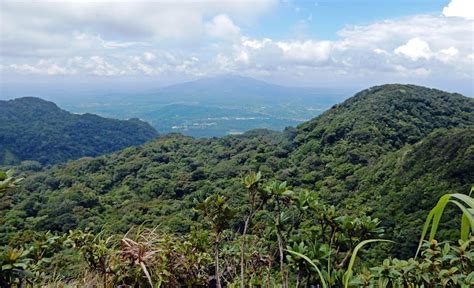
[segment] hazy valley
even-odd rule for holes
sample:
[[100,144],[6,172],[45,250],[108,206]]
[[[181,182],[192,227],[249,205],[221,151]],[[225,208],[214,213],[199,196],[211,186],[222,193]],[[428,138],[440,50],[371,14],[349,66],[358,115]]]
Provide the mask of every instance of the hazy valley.
[[65,100],[58,97],[58,103],[67,110],[77,113],[92,113],[107,117],[123,119],[138,118],[148,122],[161,134],[174,132],[197,137],[215,137],[236,134],[241,134],[251,129],[262,128],[281,131],[288,126],[295,126],[320,114],[333,105],[345,99],[351,92],[347,89],[329,89],[286,87],[272,84],[246,77],[236,76],[222,76],[214,78],[208,78],[156,89],[154,91],[124,94],[98,95],[91,99],[84,97],[74,100]]

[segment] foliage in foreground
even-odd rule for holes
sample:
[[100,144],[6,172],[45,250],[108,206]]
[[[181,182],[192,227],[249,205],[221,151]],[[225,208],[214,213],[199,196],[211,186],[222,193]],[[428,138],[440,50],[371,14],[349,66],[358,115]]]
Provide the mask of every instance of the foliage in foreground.
[[[307,191],[293,191],[284,183],[264,182],[259,172],[243,178],[244,185],[248,190],[248,210],[243,219],[238,219],[238,215],[227,199],[218,195],[212,195],[203,202],[196,205],[195,216],[201,221],[187,234],[179,235],[162,232],[159,228],[150,229],[139,226],[122,235],[107,235],[106,231],[96,234],[89,231],[74,230],[66,234],[38,233],[23,238],[23,243],[12,244],[4,249],[0,256],[0,282],[3,287],[66,283],[79,286],[92,283],[106,287],[125,285],[145,287],[198,287],[207,286],[308,287],[318,285],[325,287],[412,287],[416,286],[433,287],[471,287],[474,283],[474,238],[471,230],[467,229],[468,237],[455,243],[439,243],[433,239],[436,233],[436,222],[431,225],[432,236],[428,242],[422,242],[420,257],[403,260],[390,258],[383,260],[377,256],[390,244],[374,243],[381,241],[374,238],[383,238],[383,229],[378,226],[379,221],[366,216],[343,215],[334,207],[318,199],[317,194]],[[462,212],[471,221],[473,208],[471,196],[463,195],[465,202]],[[247,233],[240,229],[234,230],[229,223],[233,221],[247,223]],[[433,210],[435,219],[440,216],[438,204]],[[438,203],[445,203],[445,197]]]

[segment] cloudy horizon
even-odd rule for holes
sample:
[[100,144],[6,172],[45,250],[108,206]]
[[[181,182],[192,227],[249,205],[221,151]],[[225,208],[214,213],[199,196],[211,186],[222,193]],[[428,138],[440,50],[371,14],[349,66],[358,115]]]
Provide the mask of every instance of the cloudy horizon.
[[[385,83],[413,83],[474,96],[474,14],[474,1],[465,0],[439,1],[353,1],[349,4],[326,1],[155,1],[151,0],[125,1],[14,1],[6,0],[1,2],[1,45],[0,71],[2,91],[11,91],[11,83],[56,83],[60,84],[89,82],[104,86],[119,82],[124,83],[144,82],[165,85],[199,78],[230,74],[242,75],[289,86],[338,87],[363,87]],[[363,12],[351,13],[352,9]]]

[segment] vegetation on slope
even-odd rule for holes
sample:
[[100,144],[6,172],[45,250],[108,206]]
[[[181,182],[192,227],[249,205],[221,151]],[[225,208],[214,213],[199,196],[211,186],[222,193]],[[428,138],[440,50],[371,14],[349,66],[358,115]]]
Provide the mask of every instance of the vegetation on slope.
[[301,183],[326,193],[335,203],[340,201],[353,190],[358,181],[354,176],[355,172],[362,167],[372,165],[382,156],[389,152],[397,150],[408,144],[413,144],[420,141],[430,133],[439,128],[472,127],[474,123],[474,99],[433,89],[412,85],[402,85],[394,84],[373,87],[358,93],[341,104],[334,107],[320,116],[298,127],[294,133],[293,144],[295,149],[291,154],[291,159],[294,164],[293,174],[298,175],[292,183],[297,185]]
[[[363,167],[371,167],[391,152],[421,140],[433,130],[439,127],[472,127],[474,123],[474,100],[459,95],[411,85],[386,85],[366,90],[302,126],[279,133],[257,130],[242,135],[215,139],[197,139],[176,135],[163,137],[140,147],[130,148],[108,156],[84,159],[31,175],[25,179],[24,191],[18,191],[3,203],[0,213],[2,217],[2,238],[16,231],[49,229],[63,231],[77,227],[98,229],[111,222],[115,232],[125,232],[131,225],[149,221],[175,231],[187,231],[193,219],[190,210],[194,199],[200,201],[217,192],[229,197],[233,203],[240,203],[243,191],[239,184],[239,177],[250,171],[261,171],[266,178],[275,175],[276,179],[287,180],[293,187],[304,187],[318,192],[325,199],[342,208],[360,210],[361,207],[346,205],[342,200],[358,191],[371,192],[378,189],[377,183],[362,186],[373,173],[355,173]],[[462,157],[472,144],[472,137],[466,137],[461,140],[462,144],[449,158],[442,152],[425,149],[421,161],[437,159],[447,165],[465,168],[466,162]],[[442,179],[434,172],[432,179],[418,183],[416,194],[429,195],[430,187],[436,187]],[[448,192],[461,192],[472,175],[464,173],[459,181],[454,181]],[[438,135],[448,141],[453,139],[446,130]],[[392,177],[396,181],[410,171],[402,171]],[[433,205],[434,198],[426,201],[425,208]],[[382,210],[380,217],[383,221],[387,215]],[[378,211],[379,205],[376,201],[373,208]]]
[[[426,223],[433,228],[429,240],[422,245],[420,256],[406,260],[383,259],[378,252],[386,250],[384,246],[377,247],[375,257],[366,258],[368,245],[387,240],[373,238],[383,237],[384,230],[380,228],[378,219],[365,216],[358,217],[342,214],[335,206],[325,204],[314,192],[302,190],[292,190],[283,182],[267,182],[258,174],[252,173],[244,178],[243,185],[247,190],[242,203],[248,212],[241,219],[226,197],[214,194],[194,206],[198,220],[189,233],[179,235],[162,232],[159,227],[150,229],[139,226],[122,235],[108,235],[106,231],[95,234],[88,231],[74,230],[66,234],[36,233],[16,239],[0,253],[0,287],[20,287],[24,284],[61,286],[67,283],[74,286],[88,285],[108,287],[128,286],[141,287],[249,287],[313,287],[439,287],[469,287],[474,284],[473,217],[474,199],[466,195],[445,195],[432,211],[440,216],[444,212],[440,207],[450,203],[458,205],[467,221],[467,226],[462,225],[464,236],[456,243],[439,243],[434,239],[436,223]],[[238,227],[231,228],[231,220],[247,221],[252,213],[246,234]]]
[[[74,229],[89,230],[93,233],[119,234],[128,231],[131,226],[145,223],[161,232],[185,234],[205,223],[194,208],[210,196],[220,194],[236,212],[228,224],[231,231],[242,231],[250,208],[240,178],[251,171],[260,171],[264,177],[288,182],[300,196],[300,189],[308,189],[323,202],[329,213],[337,210],[339,220],[330,223],[356,229],[354,225],[369,225],[370,229],[363,228],[357,242],[350,235],[337,258],[340,263],[369,232],[380,224],[373,217],[377,217],[386,228],[385,236],[400,242],[393,255],[403,257],[414,254],[422,221],[439,196],[445,193],[462,193],[474,178],[472,174],[472,157],[474,117],[474,100],[463,96],[411,85],[385,85],[366,90],[302,126],[278,133],[262,130],[220,139],[195,139],[178,135],[168,135],[139,147],[129,148],[110,155],[93,158],[86,158],[40,172],[24,171],[26,177],[21,188],[7,192],[2,197],[0,212],[0,243],[14,243],[20,239],[27,239],[33,232],[50,230],[64,232]],[[294,231],[286,232],[276,226],[268,227],[262,239],[273,239],[271,243],[261,243],[273,260],[281,263],[281,243],[289,240]],[[280,212],[289,214],[282,218],[297,223],[299,207],[284,206]],[[279,217],[274,212],[278,210],[274,204],[268,204],[264,224]],[[444,229],[443,239],[452,239],[456,237],[452,230]],[[293,247],[300,244],[297,239],[284,243]],[[300,233],[312,230],[309,223]],[[306,214],[303,219],[314,219]],[[391,252],[385,249],[378,254]],[[321,237],[328,237],[326,230]],[[258,242],[249,242],[254,247]],[[253,226],[260,221],[256,218]]]
[[79,115],[70,113],[59,108],[53,103],[42,100],[38,98],[26,97],[8,101],[0,101],[0,165],[6,165],[17,164],[24,160],[34,160],[44,164],[59,163],[86,156],[95,156],[119,150],[131,146],[141,144],[157,136],[157,132],[148,124],[137,119],[122,121],[104,118],[90,114]]
[[[397,151],[384,156],[373,166],[360,170],[357,174],[357,178],[361,180],[354,194],[348,196],[345,202],[349,205],[356,207],[366,207],[368,214],[383,219],[382,225],[388,228],[388,237],[400,243],[404,243],[404,248],[394,251],[398,256],[407,257],[416,246],[415,242],[406,240],[418,234],[427,212],[434,204],[436,199],[447,193],[457,193],[463,191],[468,191],[474,180],[474,128],[457,129],[447,129],[436,130],[421,141],[412,145],[408,145]],[[453,230],[445,229],[442,238],[453,240],[460,236]],[[444,227],[456,226],[457,218],[447,214]]]

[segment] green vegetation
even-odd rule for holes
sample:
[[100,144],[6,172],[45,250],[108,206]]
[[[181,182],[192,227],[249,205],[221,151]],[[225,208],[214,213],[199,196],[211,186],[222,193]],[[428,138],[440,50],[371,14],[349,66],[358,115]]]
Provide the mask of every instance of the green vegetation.
[[7,189],[15,187],[16,184],[22,180],[22,178],[18,179],[13,178],[14,170],[9,170],[6,172],[0,171],[0,193],[6,192]]
[[44,164],[59,163],[86,156],[95,156],[119,150],[131,146],[141,144],[157,136],[157,132],[148,124],[137,119],[122,121],[104,118],[90,114],[79,115],[69,113],[60,109],[53,103],[42,100],[38,98],[27,97],[8,101],[0,101],[0,165],[8,165],[17,164],[25,160],[33,160]]
[[[3,193],[0,208],[0,245],[4,246],[8,265],[31,258],[27,252],[36,239],[49,231],[59,239],[50,263],[38,265],[36,260],[28,260],[28,271],[49,272],[41,281],[51,283],[68,279],[106,285],[201,286],[307,286],[325,283],[329,287],[351,286],[388,287],[413,284],[429,287],[442,282],[447,288],[472,285],[472,199],[466,195],[474,180],[474,100],[463,96],[411,85],[384,85],[365,90],[307,123],[280,133],[263,130],[251,131],[243,135],[209,139],[197,139],[174,134],[164,136],[138,147],[131,147],[109,155],[81,159],[42,170],[28,162],[18,166],[19,176],[24,178],[19,187],[10,188]],[[430,232],[429,242],[422,242],[421,253],[415,258],[420,238]],[[391,240],[396,243],[380,242],[373,239]],[[427,226],[423,230],[424,220],[430,215]]]
[[[249,224],[250,232],[247,236],[229,224],[236,216],[236,212],[223,197],[214,194],[195,206],[202,216],[188,233],[180,234],[158,233],[158,227],[150,229],[139,226],[122,235],[105,235],[105,230],[97,234],[79,230],[70,231],[66,234],[37,233],[18,239],[0,254],[0,283],[2,287],[21,286],[26,283],[33,285],[59,285],[66,282],[73,285],[84,283],[106,287],[126,285],[144,287],[170,287],[222,286],[237,287],[258,286],[307,287],[317,285],[324,287],[412,287],[416,285],[426,287],[471,287],[474,283],[474,252],[472,231],[468,229],[468,239],[458,241],[458,245],[452,245],[446,242],[442,245],[433,239],[423,243],[421,257],[402,260],[388,258],[384,260],[374,255],[361,258],[362,253],[370,255],[366,244],[392,241],[374,238],[384,235],[377,219],[343,215],[333,207],[322,202],[313,191],[290,191],[285,183],[268,182],[255,186],[258,178],[252,173],[243,181],[251,196],[256,189],[263,200],[260,212]],[[467,206],[462,212],[470,219],[474,216],[474,199],[467,195],[460,194],[450,196],[465,200]],[[433,211],[441,217],[439,205],[447,201],[442,197]],[[246,250],[240,250],[245,239],[253,244]],[[238,272],[238,266],[244,264],[243,274]],[[288,253],[283,255],[283,246]],[[249,187],[249,179],[254,183]],[[432,217],[430,213],[427,224]]]

